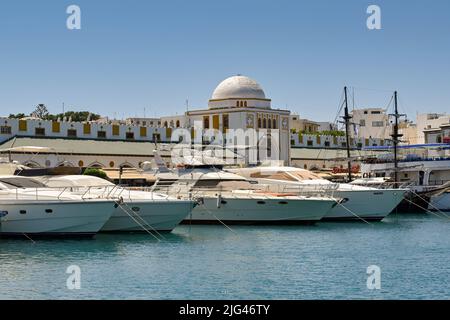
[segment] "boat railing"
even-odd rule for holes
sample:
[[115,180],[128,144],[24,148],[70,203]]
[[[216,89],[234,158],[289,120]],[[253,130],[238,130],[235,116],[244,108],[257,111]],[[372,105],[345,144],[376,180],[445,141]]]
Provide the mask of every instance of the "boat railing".
[[177,185],[168,186],[152,187],[151,191],[161,193],[172,197],[181,198],[199,198],[206,195],[213,196],[221,196],[226,195],[230,197],[244,196],[249,197],[254,196],[261,197],[265,195],[269,196],[275,194],[280,197],[285,196],[323,197],[333,197],[337,187],[333,185],[329,186],[325,185],[308,185],[302,186],[298,185],[294,186],[284,185],[256,185],[257,187],[253,188],[233,189],[214,186],[209,187],[205,186],[199,187],[195,187],[191,184],[175,184]]

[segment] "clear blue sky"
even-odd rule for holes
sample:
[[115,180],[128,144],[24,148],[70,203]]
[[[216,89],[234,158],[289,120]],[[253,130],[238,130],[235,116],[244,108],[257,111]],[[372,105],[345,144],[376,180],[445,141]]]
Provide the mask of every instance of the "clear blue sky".
[[[226,77],[240,73],[256,79],[262,86],[275,107],[290,109],[312,120],[334,120],[343,86],[354,86],[356,106],[385,106],[393,89],[399,91],[402,110],[414,117],[416,112],[444,112],[450,110],[450,0],[418,1],[366,1],[360,0],[330,1],[202,0],[129,1],[107,0],[46,0],[38,1],[8,0],[0,4],[0,114],[31,112],[36,104],[44,102],[52,113],[60,112],[63,101],[67,109],[86,109],[109,116],[142,116],[146,107],[146,116],[179,114],[185,110],[185,99],[189,99],[191,108],[205,108],[215,86]],[[66,7],[71,4],[80,5],[82,12],[82,31],[69,31],[66,27]],[[369,31],[366,27],[366,10],[369,4],[378,4],[382,11],[382,31]]]

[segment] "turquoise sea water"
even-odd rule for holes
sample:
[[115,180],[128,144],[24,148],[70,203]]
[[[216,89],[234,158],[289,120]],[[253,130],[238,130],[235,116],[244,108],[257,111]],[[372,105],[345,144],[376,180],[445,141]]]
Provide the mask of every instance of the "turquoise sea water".
[[[450,220],[426,215],[394,215],[382,222],[368,225],[361,223],[320,223],[314,226],[232,227],[234,233],[222,226],[179,226],[160,242],[145,234],[98,235],[94,240],[46,241],[0,240],[0,298],[7,299],[258,299],[450,299]],[[369,265],[378,265],[381,269],[381,290],[369,290],[366,285],[367,277],[366,270]],[[69,290],[66,285],[67,276],[66,270],[69,265],[78,265],[81,270],[81,290]]]

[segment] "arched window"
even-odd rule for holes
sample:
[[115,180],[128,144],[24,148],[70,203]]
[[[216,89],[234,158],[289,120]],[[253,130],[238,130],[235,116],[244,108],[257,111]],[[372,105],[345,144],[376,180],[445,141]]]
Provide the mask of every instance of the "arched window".
[[240,102],[240,107],[243,107],[244,105],[243,101]]
[[239,101],[236,101],[236,107],[239,107]]
[[176,122],[176,127],[179,128],[180,126],[180,122],[178,119]]
[[267,126],[267,124],[266,119],[263,119],[263,128],[266,128]]
[[168,128],[166,127],[168,127],[168,122],[166,120],[164,123],[164,127]]
[[304,164],[304,169],[307,170],[307,164]]
[[268,127],[270,130],[272,126],[272,122],[271,119],[268,119]]
[[244,101],[244,107],[247,107],[247,101]]
[[273,119],[273,127],[272,125],[273,129],[275,129],[277,128],[277,124],[276,119]]
[[258,128],[261,128],[261,118],[258,118]]

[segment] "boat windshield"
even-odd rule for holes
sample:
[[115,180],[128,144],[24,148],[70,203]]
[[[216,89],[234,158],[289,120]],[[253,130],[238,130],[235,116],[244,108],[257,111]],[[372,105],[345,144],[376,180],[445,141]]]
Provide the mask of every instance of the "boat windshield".
[[9,187],[14,188],[43,188],[47,187],[43,184],[33,179],[23,178],[7,177],[9,178],[0,178],[0,182]]

